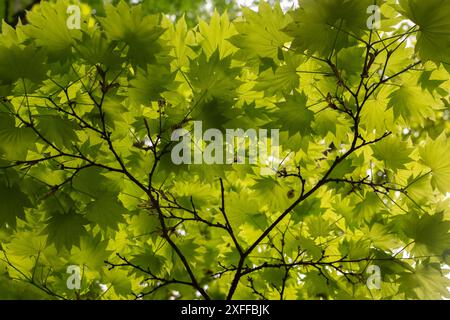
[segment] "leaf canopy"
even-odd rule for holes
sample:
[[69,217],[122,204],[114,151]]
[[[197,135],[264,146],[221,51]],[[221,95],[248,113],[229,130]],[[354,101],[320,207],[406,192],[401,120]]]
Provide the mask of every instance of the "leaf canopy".
[[[123,1],[103,7],[96,1],[43,1],[26,13],[27,24],[2,22],[0,46],[0,298],[115,299],[261,299],[449,299],[448,282],[450,211],[449,97],[450,7],[448,1],[302,0],[299,7],[283,10],[281,5],[260,1],[258,9],[243,8],[238,17],[232,4],[217,0],[217,11],[181,14],[186,1],[144,1],[136,5]],[[84,271],[80,289],[67,288],[68,266],[77,266]],[[279,142],[279,154],[268,151],[251,164],[252,134],[256,133],[258,151]],[[81,5],[80,29],[67,28],[68,5]],[[368,23],[373,12],[367,8],[375,3],[381,11],[381,29],[371,29]],[[369,286],[368,266],[381,268],[380,288]],[[241,136],[227,143],[227,129]],[[174,161],[174,149],[185,160],[181,163]],[[162,7],[173,15],[168,16],[154,10]],[[201,8],[201,1],[190,1],[191,7]],[[185,147],[174,136],[189,142]]]

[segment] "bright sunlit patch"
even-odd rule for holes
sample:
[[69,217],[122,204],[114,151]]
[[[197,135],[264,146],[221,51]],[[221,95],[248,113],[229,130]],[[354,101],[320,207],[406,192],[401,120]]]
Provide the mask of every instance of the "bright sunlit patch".
[[177,229],[176,232],[179,236],[186,236],[187,233],[186,232],[184,229]]
[[154,146],[153,145],[152,141],[151,140],[147,135],[144,139],[144,142],[145,146],[150,147]]
[[257,10],[258,8],[258,7],[254,0],[237,0],[237,4],[242,7],[247,7],[253,10]]
[[206,1],[206,2],[204,6],[204,9],[209,12],[211,12],[215,9],[214,8],[213,4],[211,0],[210,0]]

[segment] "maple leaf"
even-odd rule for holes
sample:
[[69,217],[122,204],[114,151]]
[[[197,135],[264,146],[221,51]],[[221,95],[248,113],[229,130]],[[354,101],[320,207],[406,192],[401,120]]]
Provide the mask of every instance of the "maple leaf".
[[0,204],[0,226],[4,226],[6,224],[13,228],[16,226],[16,218],[21,218],[22,220],[25,216],[25,208],[31,206],[31,203],[28,197],[21,191],[17,185],[12,186],[10,187],[0,182],[0,195],[1,199]]
[[47,222],[47,225],[43,232],[48,234],[48,241],[55,244],[58,249],[65,248],[69,250],[75,245],[79,245],[80,240],[82,236],[88,235],[84,226],[89,223],[83,216],[72,211],[67,213],[57,213],[53,214]]

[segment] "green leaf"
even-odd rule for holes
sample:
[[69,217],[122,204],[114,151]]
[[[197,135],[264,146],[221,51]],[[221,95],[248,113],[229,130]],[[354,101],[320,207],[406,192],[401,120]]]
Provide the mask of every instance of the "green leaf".
[[32,44],[31,45],[23,46],[15,45],[8,47],[4,47],[0,45],[0,84],[11,84],[20,79],[28,79],[35,82],[42,80],[47,70],[45,64],[45,57],[43,52],[39,50]]
[[304,201],[298,206],[294,209],[293,216],[293,221],[297,223],[305,219],[305,217],[312,215],[316,216],[320,216],[325,210],[324,208],[321,208],[321,202],[319,198],[311,198],[313,199],[308,199]]
[[118,229],[118,224],[125,222],[123,215],[126,211],[126,210],[118,200],[114,197],[108,195],[104,195],[88,204],[86,208],[86,219],[95,224],[99,225],[101,229],[105,229],[110,228],[117,231]]
[[199,31],[198,38],[199,36],[198,42],[202,47],[205,54],[209,57],[218,49],[221,59],[235,52],[237,49],[229,43],[228,39],[236,33],[234,25],[230,23],[227,13],[221,15],[215,10],[208,25],[204,20],[200,20],[198,25]]
[[414,240],[414,246],[412,250],[413,253],[419,256],[424,255],[435,254],[439,255],[443,254],[444,250],[448,249],[450,245],[450,221],[444,219],[443,212],[431,215],[427,214],[420,216],[416,213],[403,218],[404,220],[404,226],[405,234],[410,238]]
[[412,85],[409,83],[416,80],[412,78],[408,80],[397,89],[392,92],[389,96],[389,102],[388,106],[393,109],[395,117],[402,117],[405,122],[408,123],[420,121],[426,117],[432,115],[432,104],[433,98],[429,92],[420,90],[422,89],[416,85]]
[[285,34],[282,30],[290,21],[290,17],[283,14],[278,2],[272,9],[267,2],[261,1],[258,12],[255,12],[247,8],[243,8],[244,20],[234,23],[239,33],[231,38],[231,42],[242,50],[242,55],[248,59],[256,56],[263,57],[277,58],[278,53],[278,49],[286,43],[290,41],[290,37]]
[[8,250],[15,253],[14,255],[26,257],[32,256],[40,252],[44,252],[46,245],[46,236],[39,234],[33,231],[34,232],[17,232],[14,237],[11,241],[7,246]]
[[407,144],[394,136],[389,137],[384,139],[380,142],[372,146],[373,154],[375,158],[379,160],[384,162],[387,168],[393,170],[401,169],[405,168],[405,165],[413,160],[409,156],[412,150]]
[[16,225],[16,218],[24,219],[25,215],[25,207],[31,207],[31,203],[27,195],[23,193],[17,185],[9,186],[0,181],[0,226],[4,226],[6,224],[14,229]]
[[314,259],[320,259],[321,255],[322,255],[322,251],[321,247],[314,242],[311,238],[301,237],[299,239],[298,245],[302,250],[306,250],[309,256],[310,256]]
[[261,73],[258,78],[255,87],[252,89],[255,91],[265,91],[268,95],[272,95],[278,92],[282,92],[289,93],[298,88],[300,83],[299,79],[299,75],[297,73],[297,68],[303,60],[301,56],[296,56],[286,53],[285,52],[285,57],[286,64],[279,66],[274,72],[271,67]]
[[0,124],[5,124],[0,127],[0,149],[5,155],[6,159],[13,160],[24,160],[26,157],[29,150],[34,150],[35,146],[36,136],[32,129],[27,127],[14,127],[14,120],[9,117],[2,115],[3,119],[0,120]]
[[373,4],[373,0],[348,0],[343,2],[340,0],[304,0],[300,2],[300,7],[291,13],[293,20],[285,29],[288,34],[294,38],[292,46],[302,51],[306,51],[311,54],[317,53],[325,58],[334,50],[338,51],[356,43],[354,37],[359,37],[368,31],[366,9]]
[[425,165],[431,169],[432,177],[432,185],[442,193],[444,194],[450,191],[450,150],[448,140],[445,135],[441,135],[437,140],[428,139],[426,143],[420,150],[420,154],[421,158]]
[[73,247],[72,254],[72,261],[78,265],[87,266],[91,270],[96,270],[100,269],[105,265],[104,261],[110,256],[111,252],[110,250],[107,250],[108,243],[107,239],[102,241],[99,235],[95,237],[82,237],[80,241],[80,247]]
[[82,237],[87,235],[85,226],[89,223],[82,215],[78,214],[72,210],[72,211],[65,213],[55,213],[48,219],[46,228],[43,230],[43,234],[46,233],[48,234],[48,241],[54,244],[58,249],[58,250],[65,247],[69,250],[74,246],[78,246]]
[[213,97],[225,100],[235,97],[235,91],[240,84],[240,81],[236,79],[240,72],[238,68],[231,67],[231,58],[228,57],[221,59],[218,51],[216,50],[209,58],[203,53],[198,58],[191,62],[191,67],[188,75],[191,83],[194,88],[199,90],[204,95],[203,99],[207,100]]
[[152,274],[156,275],[159,275],[162,271],[164,265],[165,259],[164,257],[153,252],[149,249],[146,249],[146,250],[139,254],[133,256],[131,260],[132,263],[138,266],[147,271],[148,269]]
[[117,186],[115,186],[110,179],[103,175],[104,171],[98,168],[94,167],[90,167],[80,171],[73,179],[73,187],[78,190],[82,190],[91,197],[100,198],[104,196],[105,192],[114,194],[117,190]]
[[230,194],[226,201],[227,212],[228,218],[231,224],[234,228],[238,228],[246,222],[251,220],[253,216],[258,214],[258,210],[252,206],[248,199],[255,199],[249,195],[248,192],[242,192],[238,194],[234,193]]
[[117,295],[126,297],[131,295],[131,293],[132,287],[130,278],[127,271],[125,270],[114,269],[106,273],[106,278],[107,282]]
[[[307,218],[307,223],[308,231],[310,235],[313,239],[315,239],[322,236],[328,236],[332,229],[333,229],[333,225],[330,225],[329,221],[322,217],[324,216],[315,215]],[[319,210],[325,211],[324,210],[319,207]]]
[[81,35],[80,30],[74,29],[69,29],[67,26],[67,7],[68,3],[60,0],[57,4],[52,4],[44,2],[38,7],[27,14],[27,20],[31,23],[25,26],[24,31],[28,36],[36,40],[37,45],[43,47],[44,49],[52,59],[58,59],[65,60],[71,56],[71,49],[76,39],[80,39]]
[[448,17],[450,14],[450,3],[445,0],[430,0],[426,1],[412,0],[400,0],[401,13],[414,22],[418,27],[417,43],[415,47],[420,56],[424,61],[431,60],[438,64],[442,62],[450,63],[450,23]]
[[374,246],[383,250],[388,250],[392,248],[398,247],[399,242],[394,234],[388,230],[388,228],[379,223],[374,223],[376,224],[372,225],[369,231],[365,236],[372,242]]
[[365,219],[367,221],[371,221],[374,215],[376,215],[380,210],[382,206],[382,202],[379,197],[375,192],[367,192],[362,200],[356,204],[354,211],[354,218],[357,218],[359,222],[361,219]]
[[288,131],[289,135],[292,136],[299,132],[303,136],[308,135],[311,131],[311,124],[314,118],[314,113],[307,108],[307,96],[303,93],[296,91],[292,94],[285,97],[286,101],[278,104],[276,109],[272,113],[275,120],[270,125],[273,127],[278,128],[282,131]]
[[162,37],[171,44],[172,48],[170,55],[176,59],[172,62],[177,70],[188,66],[189,62],[189,58],[193,58],[195,55],[195,51],[190,47],[196,45],[196,41],[194,32],[187,27],[185,16],[184,16],[177,20],[175,26],[170,22],[168,22],[169,25],[166,32]]
[[171,73],[163,65],[147,65],[147,70],[138,69],[136,77],[130,81],[130,88],[128,93],[133,102],[138,104],[149,105],[152,101],[156,101],[161,98],[161,94],[173,83],[175,75]]
[[405,292],[407,292],[407,296],[414,299],[428,300],[441,299],[444,297],[449,297],[448,288],[450,285],[450,281],[440,271],[435,268],[423,265],[419,265],[414,272],[406,273],[402,274],[400,280],[400,289]]
[[284,276],[284,270],[275,268],[268,268],[263,271],[262,276],[269,285],[278,286],[282,284]]
[[123,0],[121,0],[117,6],[107,5],[105,7],[107,18],[99,18],[109,40],[122,41],[128,46],[127,57],[137,65],[142,66],[155,61],[155,55],[161,50],[161,46],[158,42],[159,37],[166,31],[158,25],[160,18],[156,15],[144,15],[141,4],[130,8]]
[[89,35],[83,32],[83,37],[81,41],[75,45],[77,50],[80,54],[81,58],[92,65],[99,64],[105,65],[106,69],[113,68],[119,68],[123,60],[118,52],[114,50],[115,44],[113,41],[109,41],[104,34],[96,33]]
[[41,133],[45,138],[52,142],[57,146],[62,148],[69,147],[73,144],[79,141],[78,137],[76,133],[77,125],[73,122],[67,119],[57,116],[47,115],[43,115],[39,117],[38,123],[36,126],[37,131]]

